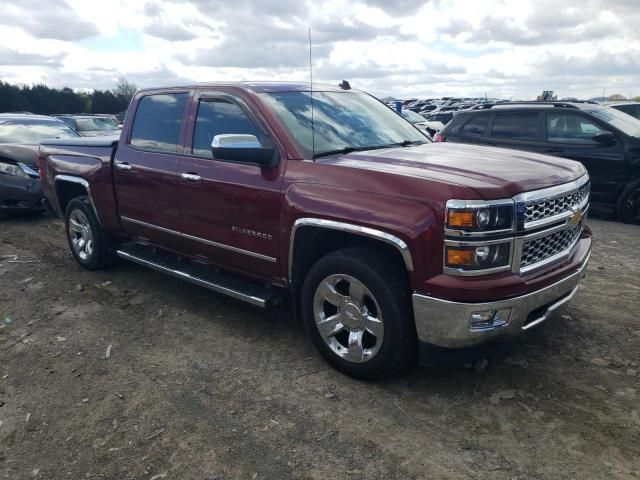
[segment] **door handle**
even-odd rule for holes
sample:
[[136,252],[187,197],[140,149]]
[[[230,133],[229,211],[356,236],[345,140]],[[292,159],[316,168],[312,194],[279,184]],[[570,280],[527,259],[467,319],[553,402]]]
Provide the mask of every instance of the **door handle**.
[[133,168],[129,163],[125,162],[116,162],[115,165],[117,169],[124,171],[128,171],[132,169]]
[[559,148],[548,148],[544,150],[547,153],[562,153],[563,151],[563,149]]
[[197,182],[201,180],[201,176],[192,172],[188,172],[190,173],[182,173],[180,174],[181,178],[190,182]]

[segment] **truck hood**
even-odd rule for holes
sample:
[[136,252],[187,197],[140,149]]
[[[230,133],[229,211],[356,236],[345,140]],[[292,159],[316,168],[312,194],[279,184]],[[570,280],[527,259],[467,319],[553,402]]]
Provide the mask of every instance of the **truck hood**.
[[508,149],[442,142],[414,146],[355,152],[337,157],[315,160],[325,163],[348,167],[387,173],[464,186],[472,188],[485,200],[510,197],[523,192],[540,189],[569,182],[577,179],[587,172],[580,163],[556,157]]

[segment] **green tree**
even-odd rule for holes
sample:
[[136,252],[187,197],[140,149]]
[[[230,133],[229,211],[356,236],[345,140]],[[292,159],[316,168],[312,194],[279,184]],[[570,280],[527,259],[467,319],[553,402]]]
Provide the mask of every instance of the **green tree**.
[[130,82],[123,77],[120,77],[117,85],[113,92],[116,96],[120,96],[126,98],[129,103],[133,97],[138,89],[136,85]]

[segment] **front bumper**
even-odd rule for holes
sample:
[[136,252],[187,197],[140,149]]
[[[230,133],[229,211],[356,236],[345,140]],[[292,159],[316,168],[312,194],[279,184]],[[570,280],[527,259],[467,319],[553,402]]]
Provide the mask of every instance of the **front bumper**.
[[42,188],[39,180],[34,178],[28,178],[10,175],[0,175],[0,211],[36,210],[44,208],[43,198],[44,199]]
[[[416,294],[412,296],[414,315],[418,338],[422,342],[444,348],[462,348],[475,346],[503,338],[514,337],[545,321],[561,306],[571,300],[576,292],[580,281],[585,275],[590,253],[588,252],[575,271],[559,281],[536,291],[521,296],[484,303],[462,303]],[[492,311],[498,312],[493,325],[470,324],[473,313]]]

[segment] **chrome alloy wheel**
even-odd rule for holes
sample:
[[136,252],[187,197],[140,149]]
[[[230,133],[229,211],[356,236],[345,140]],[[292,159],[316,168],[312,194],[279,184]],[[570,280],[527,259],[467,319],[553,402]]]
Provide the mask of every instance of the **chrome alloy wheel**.
[[371,359],[379,352],[384,336],[384,327],[382,313],[375,298],[366,286],[356,278],[343,274],[334,274],[325,278],[320,282],[315,291],[313,309],[316,326],[320,335],[328,347],[337,355],[343,359],[355,363],[362,363]]
[[89,222],[85,214],[80,209],[74,209],[69,216],[69,235],[72,247],[75,252],[81,260],[86,261],[93,255],[94,245],[93,236]]

